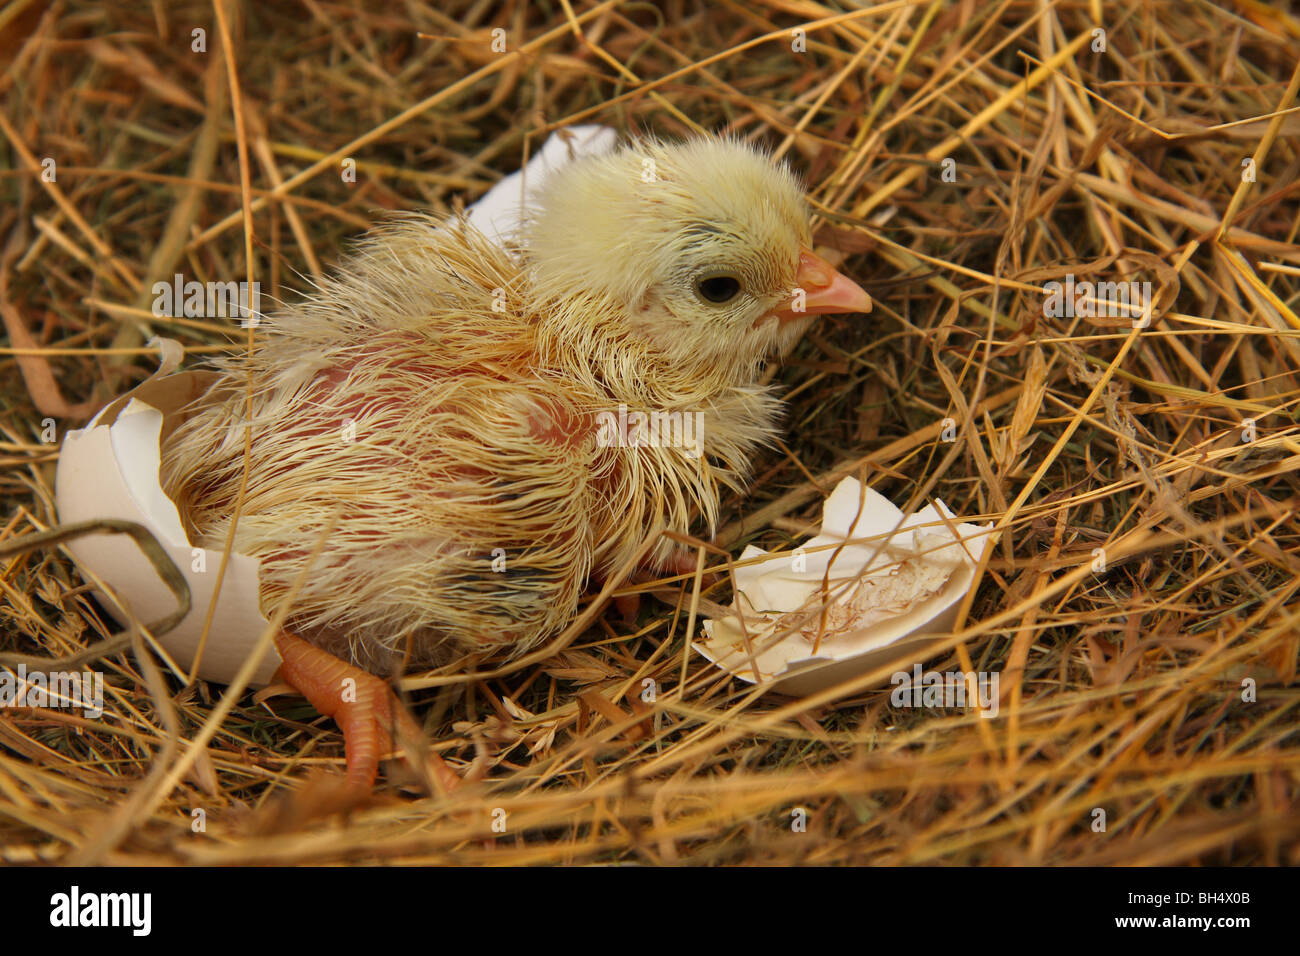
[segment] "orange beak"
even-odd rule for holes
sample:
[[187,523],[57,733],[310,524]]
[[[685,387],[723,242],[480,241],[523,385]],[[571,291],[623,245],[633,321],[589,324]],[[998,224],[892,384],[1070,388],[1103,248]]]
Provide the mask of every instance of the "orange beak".
[[871,312],[872,299],[859,285],[838,271],[827,261],[806,248],[802,248],[796,280],[796,290],[788,305],[771,313],[784,322],[810,315]]

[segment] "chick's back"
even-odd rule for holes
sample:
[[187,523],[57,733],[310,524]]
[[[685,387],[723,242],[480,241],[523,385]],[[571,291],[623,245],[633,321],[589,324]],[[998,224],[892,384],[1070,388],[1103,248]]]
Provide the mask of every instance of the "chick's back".
[[572,616],[591,567],[590,484],[594,457],[593,403],[536,363],[534,327],[509,302],[525,280],[514,260],[476,234],[413,217],[381,228],[315,297],[274,316],[266,342],[252,354],[220,361],[221,377],[162,446],[161,480],[187,521],[195,544],[223,548],[232,522],[244,466],[247,383],[252,380],[251,444],[247,487],[234,534],[234,550],[259,559],[262,610],[273,615],[306,563],[312,566],[290,610],[286,626],[314,643],[375,672],[387,672],[404,656],[411,663],[441,663],[463,651],[523,652],[562,627]]

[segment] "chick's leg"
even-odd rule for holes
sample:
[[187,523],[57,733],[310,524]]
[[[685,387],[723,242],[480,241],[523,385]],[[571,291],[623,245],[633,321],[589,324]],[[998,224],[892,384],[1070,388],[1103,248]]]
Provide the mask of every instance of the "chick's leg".
[[[638,583],[655,580],[661,578],[695,574],[697,567],[697,556],[695,551],[678,551],[673,553],[659,570],[647,565],[634,572],[630,579],[630,583]],[[612,601],[625,622],[630,624],[636,620],[640,612],[642,595],[638,593],[615,595]],[[705,583],[710,583],[715,575],[707,572],[703,577]]]
[[[419,727],[396,698],[386,682],[283,630],[276,636],[276,645],[282,659],[280,673],[284,681],[300,692],[321,713],[334,719],[344,734],[346,758],[346,783],[352,787],[366,790],[373,789],[381,756],[393,750],[393,728],[403,737],[420,740]],[[431,761],[431,768],[444,788],[451,789],[460,782],[454,772],[435,754]]]

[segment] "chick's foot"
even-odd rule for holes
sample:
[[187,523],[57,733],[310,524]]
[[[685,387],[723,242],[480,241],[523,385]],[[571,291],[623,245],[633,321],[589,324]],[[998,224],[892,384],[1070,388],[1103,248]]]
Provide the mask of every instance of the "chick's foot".
[[[671,577],[690,576],[686,583],[686,587],[693,587],[693,581],[697,568],[697,554],[693,551],[680,550],[672,553],[657,568],[646,564],[632,573],[629,584],[643,584]],[[638,618],[642,604],[642,592],[614,594],[613,603],[625,624],[633,624]],[[713,572],[704,572],[702,576],[702,584],[707,587],[712,585],[717,579],[717,574]]]
[[[321,713],[334,719],[344,734],[346,761],[346,786],[367,792],[374,786],[381,757],[394,750],[394,730],[403,739],[422,740],[420,728],[397,699],[388,684],[380,678],[352,665],[282,629],[275,641],[282,660],[280,674],[282,679],[305,697]],[[428,767],[444,790],[454,789],[461,780],[436,754],[430,756]]]

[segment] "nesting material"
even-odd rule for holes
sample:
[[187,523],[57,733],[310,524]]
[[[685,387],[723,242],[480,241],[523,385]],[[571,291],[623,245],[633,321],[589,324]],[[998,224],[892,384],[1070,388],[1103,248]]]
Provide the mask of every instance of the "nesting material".
[[[217,376],[203,371],[177,372],[183,352],[177,342],[155,339],[162,352],[160,367],[150,379],[105,407],[83,428],[66,433],[56,477],[56,503],[62,523],[119,517],[148,527],[188,581],[193,599],[190,614],[158,641],[187,676],[193,668],[223,553],[192,545],[175,504],[163,491],[159,479],[161,436],[180,424],[179,409],[206,390]],[[615,146],[616,132],[604,126],[581,126],[553,134],[524,170],[506,177],[466,211],[469,221],[496,243],[505,247],[516,242],[530,197],[554,170],[581,156],[606,153]],[[230,555],[197,677],[229,684],[269,624],[261,611],[258,560],[235,551]],[[100,594],[101,603],[125,626],[129,617],[118,601],[143,623],[158,620],[175,610],[175,598],[131,539],[121,535],[91,535],[66,545],[80,565],[100,578],[116,594],[116,599]],[[281,660],[272,648],[264,657],[250,685],[267,685]]]
[[846,477],[825,501],[821,533],[793,551],[772,555],[754,546],[746,548],[735,571],[736,596],[731,615],[704,621],[702,638],[694,645],[704,657],[743,681],[794,696],[810,695],[857,675],[890,664],[903,671],[924,660],[951,631],[960,602],[971,587],[991,526],[960,523],[940,500],[908,517],[880,494]]

